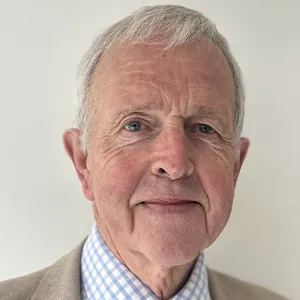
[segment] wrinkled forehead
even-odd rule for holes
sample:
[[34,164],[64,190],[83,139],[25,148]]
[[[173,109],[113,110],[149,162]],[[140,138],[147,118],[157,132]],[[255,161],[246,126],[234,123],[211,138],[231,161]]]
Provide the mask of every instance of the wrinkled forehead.
[[[232,86],[233,84],[233,80],[231,71],[226,59],[219,47],[215,44],[207,39],[202,39],[202,40],[184,44],[184,45],[166,49],[164,44],[140,44],[134,45],[120,44],[117,42],[110,46],[109,50],[102,56],[97,65],[93,77],[95,78],[94,82],[97,82],[97,78],[102,74],[108,75],[118,75],[120,70],[124,69],[130,63],[131,67],[142,68],[147,64],[149,66],[152,61],[153,70],[157,69],[158,66],[164,65],[167,72],[169,66],[170,60],[177,65],[184,65],[189,66],[190,63],[194,68],[200,74],[214,77],[221,82],[225,80],[227,85]],[[189,67],[189,71],[193,70]]]
[[191,91],[190,98],[197,98],[199,93],[205,92],[209,97],[206,99],[218,99],[218,101],[207,103],[215,109],[219,106],[222,111],[228,106],[232,110],[235,99],[234,92],[234,84],[231,71],[227,62],[222,52],[214,43],[203,40],[204,41],[195,42],[171,49],[165,50],[163,45],[121,45],[114,44],[109,51],[103,55],[95,69],[92,79],[91,86],[91,98],[95,101],[94,105],[101,106],[101,101],[109,101],[110,107],[114,106],[113,98],[118,94],[123,94],[123,102],[128,102],[132,101],[131,95],[145,97],[145,92],[149,98],[155,98],[155,89],[149,88],[149,82],[156,83],[163,85],[163,88],[173,87],[180,88],[189,85]]

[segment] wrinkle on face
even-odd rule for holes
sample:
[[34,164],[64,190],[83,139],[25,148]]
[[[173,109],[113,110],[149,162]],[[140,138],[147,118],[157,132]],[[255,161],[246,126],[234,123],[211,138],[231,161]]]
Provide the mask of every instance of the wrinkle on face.
[[[230,149],[227,145],[227,151],[224,151],[224,145],[222,148],[222,145],[216,145],[209,142],[206,142],[206,144],[209,148],[215,155],[216,156],[211,155],[207,156],[213,161],[212,162],[219,164],[222,168],[224,164],[225,165],[229,176],[232,176],[232,167],[234,163],[234,153],[237,151],[233,151],[231,150],[236,150],[235,148],[233,149],[232,148]],[[212,160],[212,156],[216,158]],[[230,153],[233,152],[232,154]]]

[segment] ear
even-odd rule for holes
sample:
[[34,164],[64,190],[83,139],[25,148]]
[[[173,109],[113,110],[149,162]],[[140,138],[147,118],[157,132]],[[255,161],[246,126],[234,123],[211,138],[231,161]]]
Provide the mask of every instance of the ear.
[[92,188],[90,172],[87,166],[87,155],[82,149],[80,139],[80,131],[77,129],[70,129],[65,131],[63,135],[63,142],[65,150],[72,161],[83,189],[84,194],[87,199],[93,201],[94,199]]
[[236,162],[235,161],[234,172],[234,183],[236,186],[237,181],[240,171],[245,159],[248,152],[249,147],[250,143],[250,140],[247,138],[242,137],[241,139],[240,137],[240,151],[239,156]]

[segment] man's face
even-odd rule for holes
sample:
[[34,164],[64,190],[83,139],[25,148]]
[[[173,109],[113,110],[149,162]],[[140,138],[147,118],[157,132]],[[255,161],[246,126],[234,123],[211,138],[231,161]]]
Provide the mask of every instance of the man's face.
[[92,82],[91,94],[93,101],[92,130],[89,140],[90,149],[87,159],[89,173],[88,188],[97,223],[104,237],[108,235],[118,249],[144,256],[152,262],[167,266],[180,265],[191,261],[205,248],[211,245],[220,234],[227,222],[231,211],[235,184],[245,153],[239,154],[234,131],[233,112],[235,94],[231,73],[224,57],[215,45],[204,42],[200,45],[190,44],[179,48],[171,53],[163,52],[161,47],[139,45],[123,50],[112,50],[103,57],[96,69]]

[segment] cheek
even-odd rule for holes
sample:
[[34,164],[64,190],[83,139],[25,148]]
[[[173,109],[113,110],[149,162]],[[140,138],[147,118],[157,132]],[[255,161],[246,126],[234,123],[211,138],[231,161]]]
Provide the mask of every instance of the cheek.
[[232,176],[225,164],[213,163],[209,160],[205,163],[201,163],[197,171],[199,179],[206,193],[208,200],[207,206],[205,210],[207,225],[207,229],[212,240],[215,240],[224,228],[229,218],[231,212],[233,199],[234,195],[234,184]]
[[221,206],[227,202],[231,202],[233,197],[234,191],[234,181],[233,174],[234,166],[231,157],[232,157],[231,153],[219,150],[212,146],[208,146],[202,157],[199,158],[197,165],[198,173],[201,181],[211,201],[218,203]]
[[198,176],[200,181],[207,193],[210,199],[214,199],[216,200],[222,198],[224,202],[233,197],[234,188],[233,171],[234,166],[231,162],[230,156],[223,153],[219,151],[213,147],[207,147],[206,151],[200,156],[199,156],[196,164],[196,168]]
[[134,155],[127,155],[121,151],[116,155],[112,156],[108,159],[99,160],[97,166],[99,166],[92,171],[92,187],[95,198],[95,202],[99,215],[100,219],[108,225],[109,222],[113,227],[119,226],[118,224],[122,223],[122,226],[130,225],[132,217],[132,213],[129,205],[131,196],[139,183],[145,168],[145,161]]
[[138,183],[140,174],[141,173],[139,169],[140,164],[126,158],[119,157],[107,163],[102,167],[95,171],[92,177],[92,187],[95,193],[95,198],[100,200],[104,198],[104,194],[106,198],[114,199],[118,201],[122,201],[128,199]]

